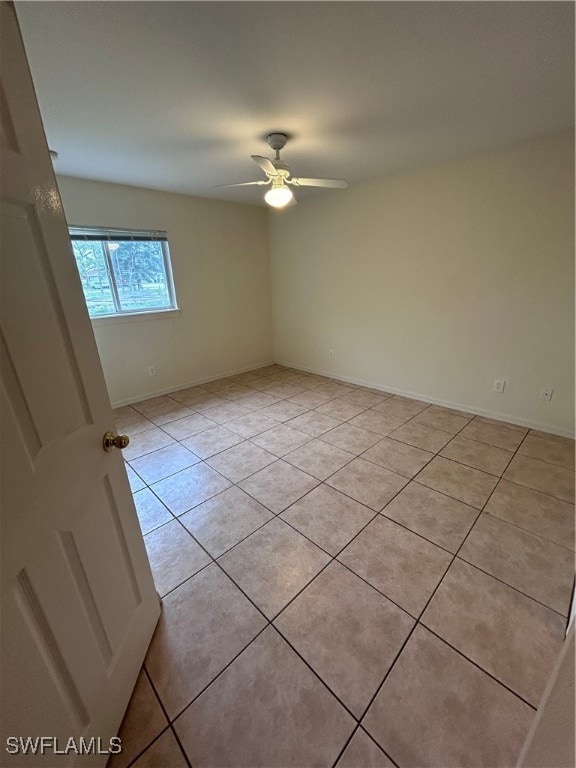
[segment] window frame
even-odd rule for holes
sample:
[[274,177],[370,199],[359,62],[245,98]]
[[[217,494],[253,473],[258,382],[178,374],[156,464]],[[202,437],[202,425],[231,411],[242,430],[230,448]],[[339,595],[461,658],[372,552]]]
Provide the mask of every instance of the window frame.
[[[83,293],[88,313],[91,321],[106,319],[135,317],[145,315],[153,315],[179,311],[175,289],[173,273],[168,242],[167,233],[161,230],[141,230],[93,227],[72,225],[68,227],[71,244],[75,241],[86,241],[97,242],[101,244],[111,295],[115,312],[91,315],[87,298],[82,284]],[[134,309],[122,309],[121,297],[118,288],[113,258],[109,247],[109,243],[126,241],[139,242],[155,242],[160,243],[169,304],[161,307]],[[78,269],[76,258],[73,250],[75,262]]]

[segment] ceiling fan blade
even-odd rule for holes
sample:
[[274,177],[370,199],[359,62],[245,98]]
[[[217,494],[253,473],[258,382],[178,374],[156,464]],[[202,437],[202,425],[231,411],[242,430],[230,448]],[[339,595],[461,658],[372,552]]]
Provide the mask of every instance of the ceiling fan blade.
[[229,184],[220,185],[216,185],[216,187],[237,187],[244,186],[259,185],[257,186],[263,185],[267,185],[271,182],[269,181],[257,180],[259,181],[254,181],[241,183]]
[[276,169],[272,162],[268,158],[261,156],[251,155],[251,157],[260,167],[265,173],[271,176],[277,176],[278,174]]
[[329,188],[339,188],[344,189],[348,187],[348,182],[344,180],[334,179],[299,178],[293,178],[288,180],[288,183],[297,186],[305,186]]

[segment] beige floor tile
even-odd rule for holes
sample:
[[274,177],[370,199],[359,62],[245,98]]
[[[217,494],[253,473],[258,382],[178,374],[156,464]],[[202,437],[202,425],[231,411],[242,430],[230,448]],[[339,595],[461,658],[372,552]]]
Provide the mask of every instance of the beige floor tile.
[[265,416],[260,412],[256,411],[226,423],[226,428],[245,438],[249,438],[261,433],[277,425],[277,421]]
[[246,441],[207,459],[207,463],[227,478],[236,483],[275,461],[277,457],[252,443]]
[[174,520],[156,529],[145,536],[144,540],[153,575],[156,588],[162,598],[209,563],[210,558],[178,521]]
[[319,378],[314,376],[308,375],[300,375],[298,378],[293,380],[292,383],[305,391],[317,388],[323,381]]
[[254,411],[273,405],[281,401],[280,399],[271,395],[266,392],[256,391],[253,393],[241,398],[239,402],[243,408]]
[[171,400],[171,403],[162,407],[155,411],[148,414],[148,418],[157,426],[161,426],[186,417],[191,415],[195,412],[181,403]]
[[242,442],[243,438],[230,430],[220,425],[204,431],[182,441],[182,445],[190,450],[202,459],[206,459],[229,448]]
[[562,443],[565,445],[574,445],[574,439],[540,431],[538,430],[530,429],[529,432],[530,435],[544,439],[551,440]]
[[219,563],[235,582],[254,602],[268,618],[274,617],[322,568],[330,559],[328,555],[279,519],[275,519],[268,523],[221,557]]
[[385,438],[362,454],[362,458],[368,460],[406,477],[414,477],[430,460],[434,458],[434,454],[392,439]]
[[339,398],[316,408],[316,412],[344,421],[350,419],[366,410],[367,406],[360,405],[349,402],[343,399]]
[[506,422],[499,421],[488,417],[478,416],[474,416],[475,420],[480,421],[485,423],[510,429],[526,434],[529,432],[528,428]]
[[361,727],[356,732],[336,765],[336,768],[394,768],[394,764],[367,734]]
[[168,727],[168,722],[163,712],[160,704],[143,669],[139,675],[127,709],[118,734],[122,743],[122,751],[112,756],[107,764],[108,768],[126,768],[162,731]]
[[278,382],[290,382],[294,380],[299,378],[300,373],[292,370],[283,370],[270,374],[270,378]]
[[[399,404],[403,403],[404,404],[412,406],[416,406],[423,410],[431,406],[429,402],[421,400],[415,398],[402,395],[394,395],[389,399]],[[439,406],[433,406],[436,408],[441,409]]]
[[466,420],[469,421],[475,417],[473,413],[467,412],[461,410],[439,405],[431,405],[429,406],[435,413],[442,413],[457,416]]
[[133,468],[148,485],[152,484],[181,470],[191,466],[199,462],[198,457],[184,446],[179,444],[173,444],[166,447],[145,455],[132,461]]
[[459,553],[459,557],[496,577],[529,596],[566,616],[568,615],[571,592],[574,575],[574,553],[488,514],[481,514]]
[[461,560],[456,559],[443,580],[423,616],[422,623],[438,634],[454,647],[521,696],[533,706],[538,706],[545,685],[550,675],[564,636],[565,618]]
[[382,394],[362,389],[357,390],[343,396],[342,399],[351,403],[369,408],[373,408],[376,404],[380,403],[385,399],[391,395]]
[[324,480],[356,457],[354,455],[330,443],[315,439],[284,456],[284,460],[313,476],[319,479]]
[[228,402],[227,404],[214,407],[203,412],[206,417],[218,424],[223,424],[239,417],[248,415],[251,412],[246,409],[236,402]]
[[443,448],[452,438],[451,434],[440,430],[410,421],[389,434],[391,438],[431,452],[437,452]]
[[166,395],[151,398],[132,404],[132,408],[148,418],[153,415],[167,408],[179,405],[170,397]]
[[216,407],[225,405],[230,402],[217,394],[208,392],[207,394],[184,400],[183,403],[193,410],[200,413]]
[[430,406],[429,404],[421,401],[410,400],[401,396],[393,396],[374,406],[374,409],[386,413],[396,416],[404,420],[410,419]]
[[390,518],[443,548],[455,553],[468,533],[478,515],[478,510],[450,497],[412,481],[382,510],[382,514]]
[[534,715],[531,708],[423,627],[418,625],[363,721],[363,725],[400,766],[456,768],[509,768],[515,764]]
[[488,474],[456,462],[440,457],[435,457],[417,476],[417,482],[437,490],[465,503],[481,509],[486,502],[498,481],[497,477]]
[[180,517],[181,522],[215,559],[269,520],[273,518],[273,514],[237,487],[231,487]]
[[255,372],[262,376],[269,376],[280,371],[284,370],[284,367],[276,364],[269,364],[271,365],[260,367],[262,368],[255,369]]
[[153,428],[130,436],[130,443],[123,451],[123,456],[125,460],[130,461],[146,454],[172,444],[176,441],[162,429],[158,427]]
[[244,383],[252,392],[265,391],[278,385],[279,383],[265,376],[259,376],[247,382]]
[[251,442],[268,451],[278,457],[281,457],[311,440],[310,436],[284,423],[275,426],[269,430],[251,438]]
[[575,546],[575,511],[573,505],[539,492],[506,480],[501,480],[486,506],[485,511],[546,539],[573,550]]
[[307,409],[294,403],[283,401],[280,402],[262,409],[259,413],[278,422],[284,422],[306,413]]
[[[132,768],[159,768],[159,766],[168,766],[171,768],[187,768],[188,764],[184,755],[181,750],[175,737],[171,730],[167,730],[132,764]],[[115,768],[109,764],[106,768]]]
[[472,415],[465,417],[459,415],[455,415],[444,410],[431,406],[414,417],[414,422],[454,434],[458,433],[473,418]]
[[181,389],[174,392],[169,393],[169,397],[178,402],[182,402],[199,397],[202,395],[207,394],[207,390],[200,386],[196,385]]
[[316,391],[316,387],[305,391],[288,399],[291,400],[289,401],[310,409],[320,406],[333,399],[334,399],[334,396],[321,393]]
[[288,422],[288,425],[301,431],[311,436],[316,437],[336,427],[341,424],[341,420],[314,411],[310,411],[302,415],[296,417]]
[[339,560],[416,618],[419,615],[450,564],[452,556],[428,541],[380,515],[364,529],[338,557]]
[[340,448],[356,455],[362,453],[381,439],[380,435],[352,425],[349,423],[345,423],[319,436],[322,440],[330,443]]
[[218,392],[226,389],[233,386],[233,382],[232,382],[227,378],[222,378],[202,383],[202,387],[208,392]]
[[352,732],[355,721],[271,626],[263,632],[174,724],[193,768],[236,768],[243,765],[252,768],[277,768],[332,765]]
[[386,436],[401,426],[408,419],[399,417],[373,409],[368,409],[353,418],[349,421],[350,424],[376,433],[382,436]]
[[248,382],[254,381],[260,378],[258,371],[253,370],[234,375],[229,377],[229,380],[242,384],[246,384]]
[[130,406],[124,406],[113,410],[114,422],[116,426],[116,431],[120,433],[127,433],[130,437],[153,428],[154,424],[149,420]]
[[333,562],[273,621],[279,630],[356,717],[361,716],[392,663],[414,624],[412,618],[355,575],[338,563]]
[[573,441],[564,443],[554,440],[545,439],[532,435],[528,435],[523,442],[518,450],[518,453],[574,471],[575,463],[575,450]]
[[514,451],[518,448],[524,437],[524,433],[492,424],[474,418],[461,432],[460,436],[500,448],[507,450]]
[[135,493],[140,490],[146,487],[146,483],[142,480],[127,462],[125,462],[125,467],[128,479],[132,493]]
[[170,718],[174,718],[257,634],[267,623],[262,616],[217,565],[213,564],[163,599],[163,610],[145,661],[146,668]]
[[192,436],[200,432],[215,426],[215,422],[199,413],[194,413],[189,416],[170,423],[163,426],[164,431],[177,440],[182,440]]
[[573,504],[575,499],[575,475],[573,471],[525,456],[516,454],[504,474],[504,478],[516,483],[523,485],[567,502]]
[[218,392],[218,396],[230,402],[238,401],[245,396],[253,393],[255,391],[250,386],[246,386],[239,383],[236,383],[231,386]]
[[356,387],[349,386],[332,381],[330,382],[321,384],[313,390],[316,392],[329,395],[334,398],[341,397],[355,391]]
[[143,489],[133,494],[142,534],[146,534],[165,523],[174,519],[172,515],[163,504],[151,490],[147,488]]
[[336,555],[374,516],[374,511],[331,488],[323,484],[313,490],[282,513],[280,517],[332,555]]
[[189,510],[229,487],[230,483],[221,475],[202,462],[154,484],[153,490],[174,515],[179,515]]
[[240,483],[240,487],[263,504],[277,515],[313,488],[318,484],[318,480],[282,460],[279,460],[261,470]]
[[462,437],[458,435],[440,452],[441,456],[500,477],[505,470],[513,456],[512,452]]
[[333,475],[326,481],[329,485],[376,511],[380,511],[407,482],[406,478],[377,465],[362,459],[355,459]]
[[265,391],[275,397],[282,398],[294,397],[293,396],[300,394],[306,390],[291,383],[281,383],[275,382],[275,385]]

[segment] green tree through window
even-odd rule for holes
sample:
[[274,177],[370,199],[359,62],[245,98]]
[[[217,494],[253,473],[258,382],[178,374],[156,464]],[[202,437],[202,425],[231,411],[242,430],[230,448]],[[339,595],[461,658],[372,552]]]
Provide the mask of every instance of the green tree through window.
[[160,311],[176,307],[172,278],[168,245],[165,233],[126,232],[119,230],[104,230],[81,228],[71,228],[70,232],[75,256],[90,316],[94,317],[130,313]]

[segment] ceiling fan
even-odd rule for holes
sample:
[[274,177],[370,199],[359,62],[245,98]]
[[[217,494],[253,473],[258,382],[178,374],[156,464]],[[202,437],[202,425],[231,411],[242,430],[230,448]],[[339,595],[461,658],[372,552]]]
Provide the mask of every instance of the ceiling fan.
[[345,180],[292,177],[290,169],[280,158],[280,151],[287,144],[288,136],[282,133],[271,133],[266,137],[266,141],[275,152],[275,157],[272,161],[266,157],[255,155],[251,156],[264,172],[268,178],[264,180],[222,185],[224,187],[257,186],[270,186],[264,197],[265,201],[273,207],[282,208],[291,202],[296,202],[290,186],[301,186],[346,189],[349,183]]

